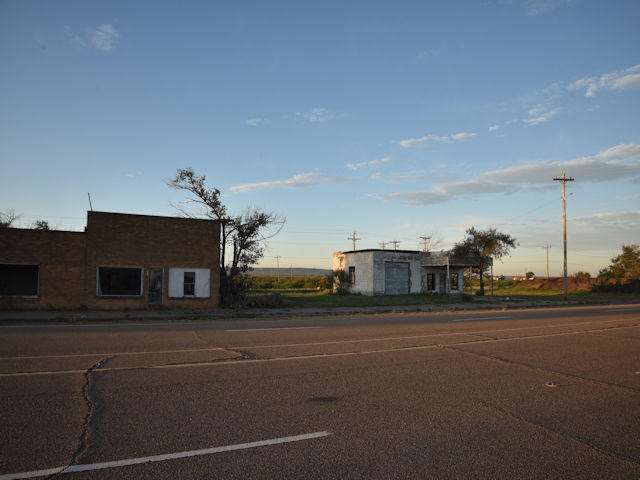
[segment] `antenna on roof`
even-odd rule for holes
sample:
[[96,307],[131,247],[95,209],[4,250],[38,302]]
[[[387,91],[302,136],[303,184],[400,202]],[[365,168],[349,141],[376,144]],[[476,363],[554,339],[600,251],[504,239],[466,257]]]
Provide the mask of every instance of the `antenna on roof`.
[[90,207],[90,211],[93,211],[91,199],[89,191],[88,193],[88,198]]

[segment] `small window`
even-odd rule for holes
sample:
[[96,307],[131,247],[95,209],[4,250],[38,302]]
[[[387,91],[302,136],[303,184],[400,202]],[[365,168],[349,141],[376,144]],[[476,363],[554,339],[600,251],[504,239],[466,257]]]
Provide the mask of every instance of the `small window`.
[[459,278],[458,273],[451,273],[450,276],[450,287],[452,290],[456,290],[459,288],[458,284],[458,280]]
[[0,296],[13,296],[38,297],[39,270],[39,265],[9,264],[0,264]]
[[195,296],[195,272],[184,272],[183,291],[183,296]]
[[349,283],[351,284],[355,284],[355,268],[354,266],[350,266],[349,269]]
[[98,287],[97,292],[98,296],[142,296],[142,268],[138,267],[98,267]]

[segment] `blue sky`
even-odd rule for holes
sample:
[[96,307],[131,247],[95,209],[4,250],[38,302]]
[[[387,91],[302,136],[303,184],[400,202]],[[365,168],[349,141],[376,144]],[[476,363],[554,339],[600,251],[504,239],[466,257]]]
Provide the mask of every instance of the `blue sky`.
[[546,244],[550,244],[550,274],[562,272],[562,207],[560,183],[551,179],[564,171],[576,180],[568,184],[569,272],[600,270],[625,244],[640,243],[640,3],[636,1],[543,0],[350,2],[253,2],[0,1],[0,211],[15,210],[23,227],[41,218],[60,229],[83,230],[90,191],[95,210],[158,215],[177,215],[172,205],[185,199],[184,194],[165,186],[179,168],[191,167],[219,189],[232,212],[253,206],[275,211],[288,218],[284,230],[271,240],[261,266],[295,266],[330,268],[332,252],[352,249],[348,234],[357,232],[357,248],[379,248],[381,243],[398,239],[400,249],[418,249],[421,235],[431,235],[445,249],[463,238],[466,227],[494,227],[515,237],[521,245],[494,270],[502,274],[546,273]]

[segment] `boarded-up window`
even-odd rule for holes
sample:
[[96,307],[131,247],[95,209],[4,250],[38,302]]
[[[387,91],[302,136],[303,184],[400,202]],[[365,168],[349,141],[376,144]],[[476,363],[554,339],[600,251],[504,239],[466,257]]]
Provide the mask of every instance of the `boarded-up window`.
[[138,267],[104,267],[98,267],[98,283],[97,296],[142,296],[142,268]]
[[350,266],[349,269],[349,283],[351,284],[355,284],[355,266]]
[[33,297],[38,296],[39,270],[39,265],[9,264],[0,264],[0,296],[26,296]]
[[458,273],[451,273],[450,276],[450,287],[452,290],[456,290],[459,288],[458,284],[459,280],[459,276]]

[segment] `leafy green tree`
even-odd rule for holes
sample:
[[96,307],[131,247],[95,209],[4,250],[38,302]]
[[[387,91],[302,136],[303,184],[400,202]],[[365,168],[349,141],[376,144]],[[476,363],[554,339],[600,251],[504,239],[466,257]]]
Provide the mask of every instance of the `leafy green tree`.
[[222,305],[229,305],[243,300],[249,285],[247,274],[251,265],[256,263],[263,256],[266,240],[279,232],[286,220],[278,214],[253,208],[249,208],[238,214],[229,214],[226,207],[222,202],[220,189],[207,187],[205,175],[196,175],[192,168],[178,169],[175,178],[167,182],[170,187],[189,192],[193,197],[176,208],[186,216],[194,218],[203,217],[219,221],[221,230],[220,247],[220,260],[221,266],[220,291]]
[[640,279],[640,246],[635,244],[631,245],[622,245],[622,253],[611,259],[611,263],[608,267],[601,270],[597,276],[602,277],[620,279]]
[[526,272],[526,278],[527,280],[531,280],[535,278],[535,273],[533,272]]
[[517,241],[509,235],[498,231],[494,228],[483,230],[479,230],[472,226],[466,230],[466,236],[462,241],[455,244],[451,252],[455,256],[470,256],[477,257],[478,261],[478,268],[480,271],[480,286],[479,295],[484,295],[484,272],[488,269],[489,258],[500,259],[509,254],[510,251],[517,246]]

